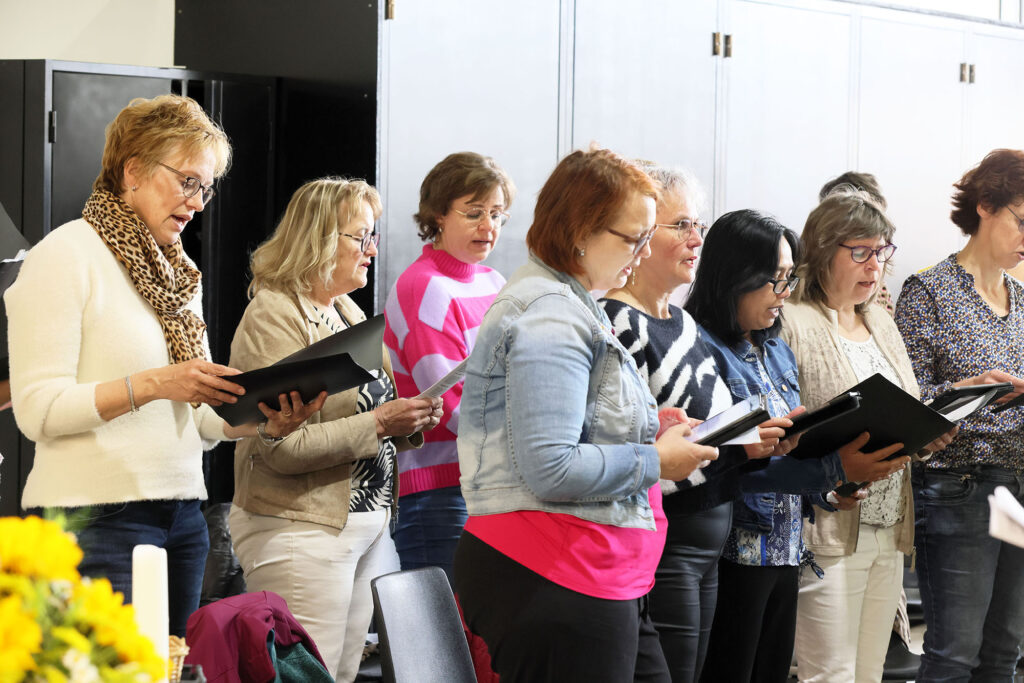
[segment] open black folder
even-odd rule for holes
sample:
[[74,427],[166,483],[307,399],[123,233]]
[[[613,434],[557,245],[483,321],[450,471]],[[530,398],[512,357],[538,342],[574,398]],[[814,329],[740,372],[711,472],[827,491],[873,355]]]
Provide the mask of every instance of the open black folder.
[[860,394],[860,402],[857,408],[808,431],[803,434],[797,447],[788,456],[800,459],[822,457],[851,441],[865,431],[870,432],[870,440],[861,450],[867,453],[901,441],[904,445],[903,449],[892,456],[892,458],[915,453],[932,441],[953,428],[954,423],[880,375],[876,374],[843,393],[856,392]]
[[372,318],[330,336],[264,368],[224,378],[245,387],[246,393],[235,403],[214,407],[216,413],[233,426],[264,420],[257,404],[262,401],[274,409],[279,409],[278,395],[297,389],[305,402],[312,400],[323,390],[333,394],[374,380],[370,372],[383,367],[382,339],[385,325],[383,314]]

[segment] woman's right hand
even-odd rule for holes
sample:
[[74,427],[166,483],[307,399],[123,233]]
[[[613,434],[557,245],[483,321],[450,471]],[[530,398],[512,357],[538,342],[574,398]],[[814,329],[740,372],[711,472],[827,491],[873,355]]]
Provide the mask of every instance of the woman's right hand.
[[990,369],[983,374],[965,379],[954,383],[953,386],[969,386],[987,384],[995,384],[1005,382],[1009,382],[1013,384],[1013,390],[999,398],[995,403],[998,404],[1010,401],[1024,393],[1024,379],[1009,374],[1003,371],[996,369]]
[[780,417],[770,419],[758,425],[758,429],[760,441],[756,443],[744,444],[744,449],[749,459],[759,459],[769,457],[776,454],[781,441],[785,435],[787,429],[792,426],[792,421],[786,417]]
[[154,399],[163,399],[192,403],[207,403],[213,406],[237,402],[237,397],[245,393],[244,387],[221,378],[241,374],[237,369],[200,359],[193,359],[187,361],[144,371],[131,376],[136,402],[139,405]]
[[443,413],[443,403],[441,398],[399,398],[384,403],[372,411],[376,424],[378,437],[394,436],[407,436],[420,431],[428,431],[438,425]]
[[718,448],[700,445],[685,438],[692,432],[688,424],[677,424],[663,432],[654,444],[658,452],[661,467],[660,478],[675,481],[680,481],[685,479],[695,470],[708,462],[718,458]]
[[895,443],[872,452],[862,453],[861,449],[868,443],[870,436],[868,432],[865,432],[838,450],[847,481],[854,482],[872,482],[881,480],[904,467],[910,460],[909,456],[904,456],[890,460],[884,460],[903,448],[903,443]]

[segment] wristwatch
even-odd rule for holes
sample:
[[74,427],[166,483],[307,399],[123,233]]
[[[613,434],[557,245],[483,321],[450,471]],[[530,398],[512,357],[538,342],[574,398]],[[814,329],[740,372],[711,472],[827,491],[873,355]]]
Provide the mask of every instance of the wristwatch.
[[259,437],[265,444],[272,445],[284,440],[285,437],[281,436],[274,437],[267,434],[265,430],[266,422],[259,422],[257,426],[257,433]]

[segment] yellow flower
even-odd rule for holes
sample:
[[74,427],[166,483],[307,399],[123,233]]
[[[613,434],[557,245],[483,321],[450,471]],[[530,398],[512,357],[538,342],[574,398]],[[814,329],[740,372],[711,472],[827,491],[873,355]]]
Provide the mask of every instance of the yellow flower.
[[75,542],[73,535],[64,532],[57,523],[34,517],[21,518],[8,517],[0,519],[0,570],[32,577],[73,580],[78,578],[77,564],[82,560],[82,552]]
[[22,600],[15,595],[0,599],[0,681],[20,681],[23,673],[36,668],[33,655],[39,652],[42,641],[42,631],[32,616],[24,611]]

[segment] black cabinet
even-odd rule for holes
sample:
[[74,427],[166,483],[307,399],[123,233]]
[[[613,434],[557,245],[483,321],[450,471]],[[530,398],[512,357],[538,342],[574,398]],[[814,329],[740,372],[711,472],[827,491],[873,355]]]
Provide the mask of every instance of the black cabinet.
[[[275,148],[277,96],[275,79],[185,70],[40,60],[0,60],[0,202],[32,245],[55,227],[79,216],[100,168],[105,127],[131,99],[175,92],[195,98],[225,130],[233,145],[233,164],[219,184],[217,198],[187,227],[182,244],[203,272],[204,306],[213,360],[227,363],[232,335],[246,304],[248,254],[271,232],[275,219]],[[32,444],[17,433],[11,412],[0,413],[0,451],[5,459],[0,469],[0,515],[19,513],[20,493],[32,461]]]

